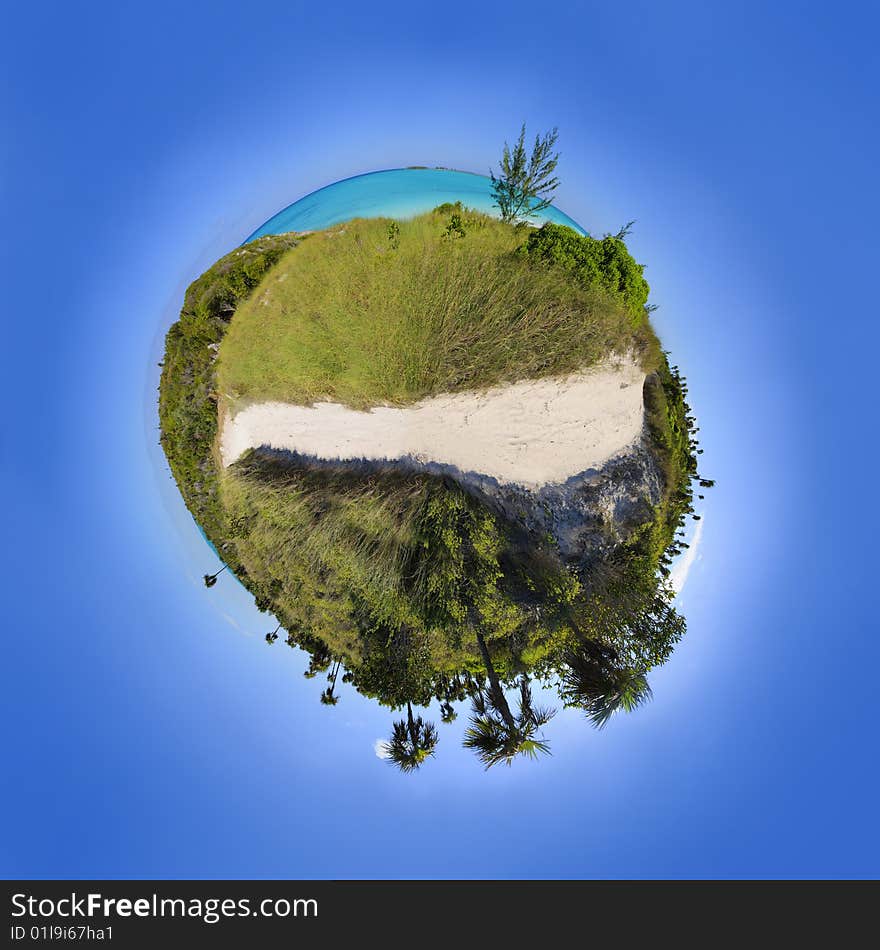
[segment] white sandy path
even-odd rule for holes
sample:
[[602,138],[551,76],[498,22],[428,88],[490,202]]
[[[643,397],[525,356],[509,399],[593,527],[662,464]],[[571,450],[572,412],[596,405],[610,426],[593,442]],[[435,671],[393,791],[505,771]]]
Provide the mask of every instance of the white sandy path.
[[262,446],[290,450],[328,460],[413,458],[422,462],[437,462],[531,488],[563,481],[628,450],[639,439],[643,426],[642,370],[628,357],[572,376],[520,382],[479,392],[466,392],[437,396],[404,408],[381,406],[363,412],[327,402],[304,406],[275,402],[255,403],[223,421],[220,456],[227,467],[249,448]]

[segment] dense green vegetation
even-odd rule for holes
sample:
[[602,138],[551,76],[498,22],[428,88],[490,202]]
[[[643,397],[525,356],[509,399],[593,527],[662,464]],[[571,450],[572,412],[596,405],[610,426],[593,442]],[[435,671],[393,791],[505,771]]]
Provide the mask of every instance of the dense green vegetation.
[[292,234],[260,238],[226,255],[189,286],[179,318],[167,332],[159,393],[159,411],[162,443],[173,474],[189,510],[216,546],[224,536],[226,521],[219,499],[214,444],[218,424],[217,397],[214,367],[217,351],[233,314],[284,252],[296,246],[297,242]]
[[[567,599],[577,583],[561,565],[548,542],[527,542],[496,514],[451,480],[390,467],[382,473],[307,465],[271,454],[253,451],[233,466],[222,484],[223,502],[233,528],[236,552],[252,583],[271,594],[273,609],[290,632],[307,631],[356,666],[402,630],[413,651],[422,653],[430,670],[452,673],[459,669],[480,670],[481,661],[473,631],[478,626],[503,667],[510,668],[524,649],[553,636],[554,617],[537,624],[531,604]],[[400,677],[385,692],[394,693]]]
[[[532,702],[531,678],[556,683],[563,704],[578,707],[599,727],[618,709],[634,709],[651,694],[645,674],[666,660],[685,630],[661,583],[692,505],[697,449],[683,381],[662,352],[648,320],[648,286],[621,236],[592,239],[555,224],[531,231],[449,204],[411,221],[357,220],[299,240],[294,234],[259,239],[226,256],[189,287],[180,319],[168,332],[160,390],[162,443],[187,505],[225,561],[279,623],[265,638],[271,645],[286,630],[288,645],[310,651],[309,676],[328,675],[321,702],[338,703],[340,680],[408,716],[395,723],[386,751],[390,761],[410,772],[434,754],[437,729],[411,710],[439,699],[444,722],[456,718],[455,703],[471,701],[465,741],[486,766],[549,751],[541,730],[554,713]],[[663,478],[662,499],[642,525],[598,560],[564,564],[554,539],[513,523],[453,480],[392,466],[317,465],[284,453],[251,451],[221,475],[216,455],[218,403],[270,398],[306,403],[325,397],[357,407],[384,402],[406,404],[428,395],[577,370],[615,352],[636,352],[649,375],[645,388],[647,434]],[[513,685],[518,693],[513,707],[504,692]]]
[[580,235],[565,226],[548,223],[531,233],[521,251],[532,260],[540,260],[553,265],[553,271],[561,270],[574,276],[579,284],[592,289],[601,288],[613,298],[621,300],[630,312],[636,325],[644,323],[649,287],[643,276],[643,266],[635,262],[622,239],[609,235],[599,239]]
[[[360,408],[380,403],[407,404],[428,396],[580,370],[616,352],[635,351],[648,372],[661,364],[659,347],[642,308],[641,319],[633,320],[635,271],[647,297],[647,287],[620,240],[615,251],[590,257],[590,247],[606,245],[550,224],[536,233],[551,235],[538,243],[522,229],[452,205],[408,221],[358,220],[311,235],[306,243],[284,257],[237,312],[220,349],[217,372],[219,389],[228,400],[276,400],[306,404],[325,399]],[[566,266],[543,266],[563,232],[582,248],[575,280]],[[563,251],[571,257],[573,243],[566,238]]]

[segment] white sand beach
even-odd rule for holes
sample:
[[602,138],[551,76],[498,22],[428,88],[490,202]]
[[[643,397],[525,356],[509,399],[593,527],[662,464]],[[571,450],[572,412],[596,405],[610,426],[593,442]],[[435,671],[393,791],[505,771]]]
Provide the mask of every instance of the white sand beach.
[[329,401],[309,406],[272,402],[254,404],[223,420],[220,448],[224,466],[228,466],[250,448],[262,446],[290,450],[328,460],[392,460],[410,457],[422,462],[436,462],[530,488],[557,483],[626,452],[639,440],[643,425],[643,371],[632,359],[609,361],[577,375],[520,382],[479,392],[464,392],[433,397],[404,408],[380,406],[361,412]]

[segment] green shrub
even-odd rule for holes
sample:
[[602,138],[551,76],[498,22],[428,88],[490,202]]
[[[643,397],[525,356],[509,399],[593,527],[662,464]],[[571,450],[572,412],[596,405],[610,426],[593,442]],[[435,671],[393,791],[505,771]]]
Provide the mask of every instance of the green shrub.
[[531,260],[546,262],[559,267],[575,276],[582,285],[591,289],[601,288],[613,296],[621,298],[635,318],[643,320],[650,288],[643,276],[644,267],[634,261],[622,239],[610,236],[599,239],[579,234],[566,226],[548,223],[530,234],[523,250]]

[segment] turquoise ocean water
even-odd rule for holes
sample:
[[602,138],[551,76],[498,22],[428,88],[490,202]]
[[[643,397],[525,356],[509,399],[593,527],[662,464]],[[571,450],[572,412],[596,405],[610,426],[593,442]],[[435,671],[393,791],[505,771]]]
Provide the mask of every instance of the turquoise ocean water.
[[[486,176],[445,169],[404,168],[373,172],[342,180],[311,193],[293,203],[271,218],[249,236],[248,241],[264,235],[294,231],[317,230],[357,217],[382,217],[407,218],[430,210],[442,203],[460,201],[466,206],[487,213],[498,214],[491,197],[491,180]],[[566,214],[551,206],[536,216],[536,220],[564,224],[583,234],[588,233]]]

